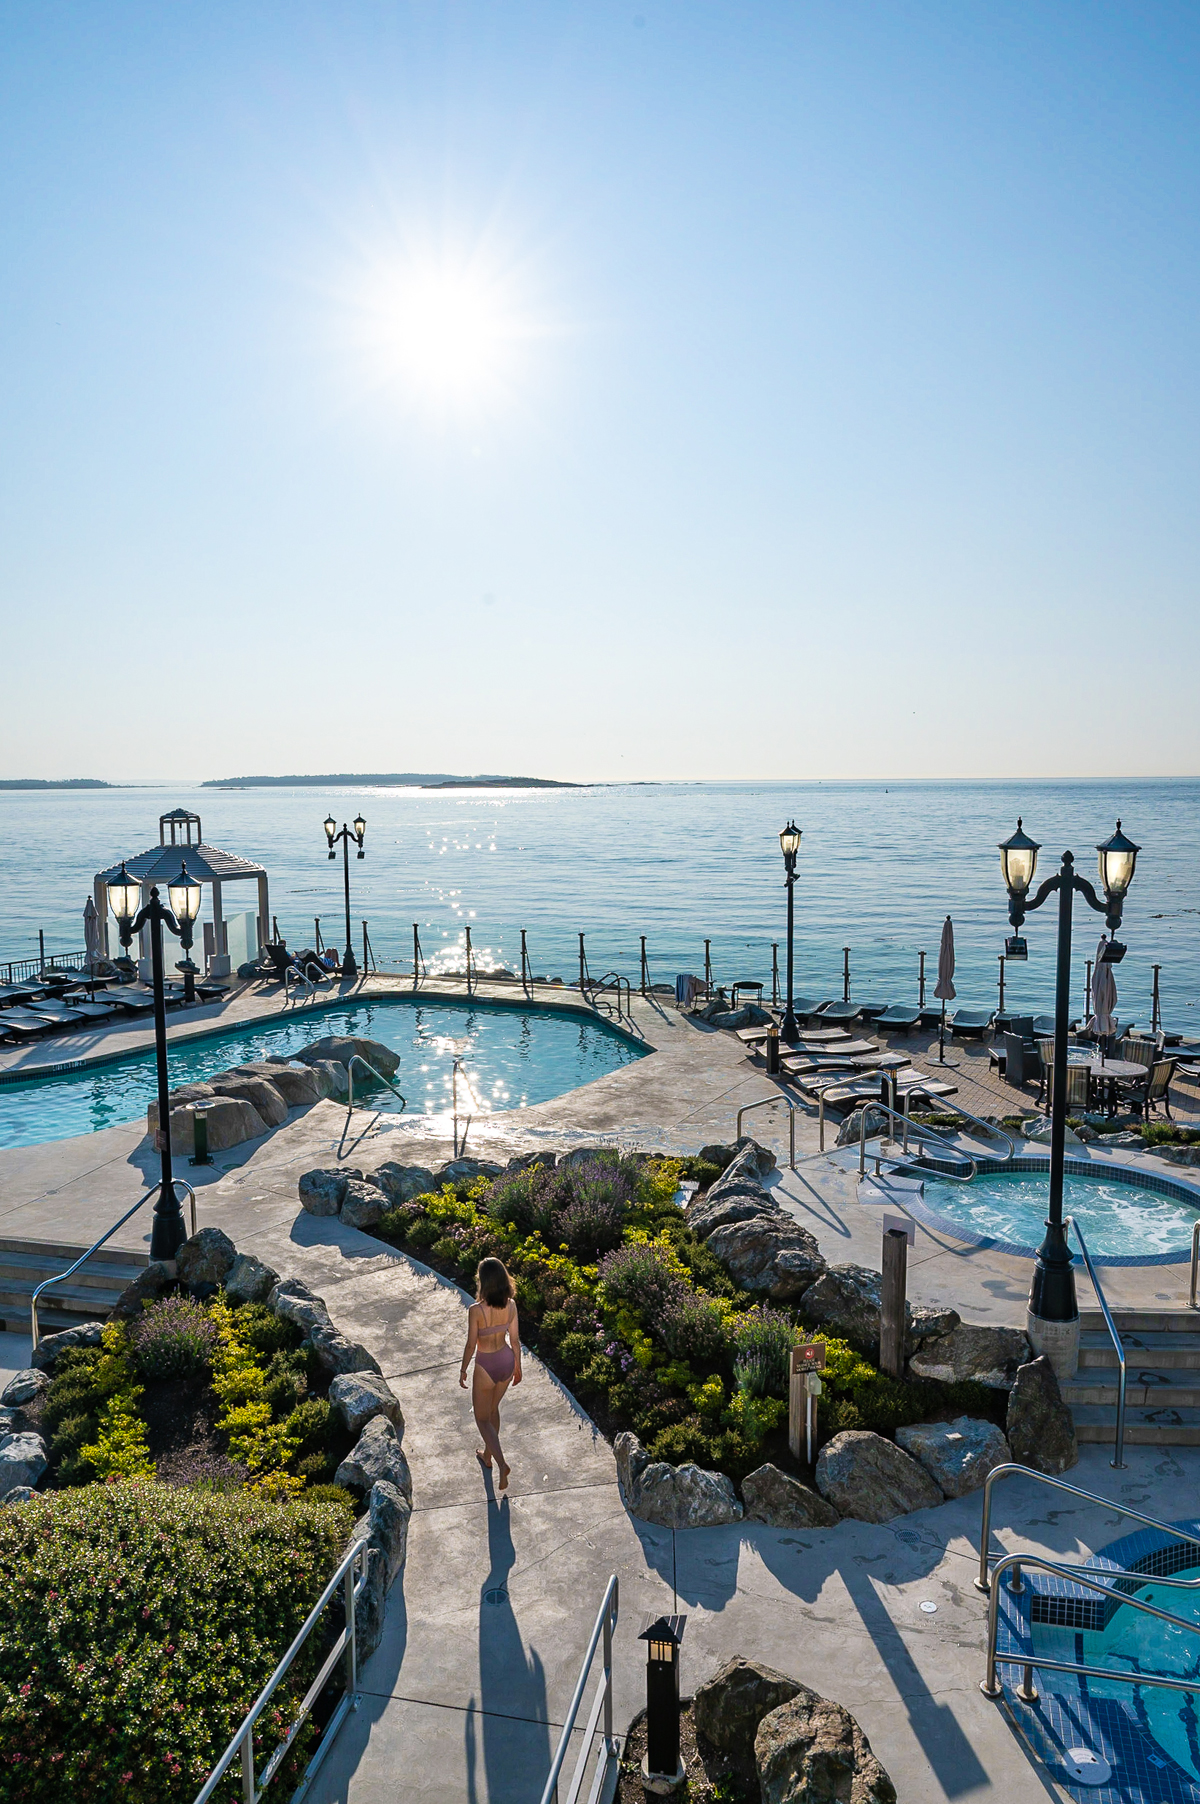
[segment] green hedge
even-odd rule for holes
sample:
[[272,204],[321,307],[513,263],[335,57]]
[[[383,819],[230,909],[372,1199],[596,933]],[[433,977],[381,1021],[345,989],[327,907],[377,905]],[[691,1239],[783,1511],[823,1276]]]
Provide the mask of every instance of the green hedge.
[[[31,1804],[174,1804],[193,1798],[297,1631],[344,1550],[353,1512],[333,1500],[274,1501],[249,1493],[205,1493],[130,1480],[60,1491],[0,1511],[0,1800]],[[287,1726],[284,1712],[300,1697],[316,1669],[317,1648],[311,1642],[268,1715],[258,1760]],[[287,1758],[300,1769],[302,1747]]]

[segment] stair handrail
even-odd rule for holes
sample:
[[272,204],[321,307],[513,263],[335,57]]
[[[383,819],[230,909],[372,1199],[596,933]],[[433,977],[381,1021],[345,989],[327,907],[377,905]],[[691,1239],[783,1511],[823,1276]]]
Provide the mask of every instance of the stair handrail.
[[1126,1463],[1122,1460],[1125,1428],[1127,1369],[1125,1350],[1097,1275],[1079,1223],[1073,1216],[1067,1216],[1066,1223],[1068,1234],[1072,1228],[1079,1243],[1089,1277],[1117,1356],[1119,1369],[1117,1412],[1114,1456],[1110,1464],[1114,1470],[1126,1470]]
[[[912,1123],[907,1110],[900,1112],[877,1100],[872,1099],[861,1102],[860,1112],[859,1177],[865,1176],[867,1135],[866,1124],[868,1111],[874,1110],[905,1126],[905,1135],[903,1145],[906,1153],[908,1133],[910,1126],[923,1138],[932,1138],[951,1152],[958,1163],[970,1166],[966,1175],[945,1171],[938,1173],[949,1181],[965,1183],[972,1181],[978,1174],[978,1166],[975,1159],[937,1131],[919,1123]],[[876,1175],[879,1175],[880,1154],[876,1153]]]
[[[31,1299],[31,1330],[32,1348],[36,1349],[39,1343],[38,1302],[43,1291],[66,1280],[85,1264],[150,1198],[161,1193],[162,1183],[160,1179],[149,1188],[121,1218],[98,1239],[67,1269],[44,1280],[34,1289]],[[190,1202],[192,1236],[196,1234],[196,1203],[194,1189],[186,1180],[175,1178],[172,1186],[181,1186],[187,1191]]]
[[997,1124],[976,1116],[949,1098],[938,1098],[937,1103],[937,1113],[944,1109],[961,1116],[983,1130],[985,1134],[990,1134],[1008,1143],[1008,1153],[1003,1156],[1000,1162],[1008,1164],[1017,1154],[1016,1141],[1008,1131]]
[[[603,1714],[603,1743],[597,1759],[598,1770],[591,1794],[593,1799],[601,1793],[600,1780],[608,1763],[619,1756],[619,1746],[613,1729],[613,1681],[612,1638],[618,1617],[619,1595],[618,1575],[614,1573],[609,1579],[584,1658],[553,1761],[541,1797],[541,1804],[576,1804],[586,1775],[592,1743]],[[603,1672],[583,1736],[583,1743],[575,1771],[564,1798],[559,1800],[558,1781],[571,1740],[594,1658],[602,1638],[603,1642]]]
[[310,994],[301,994],[301,1002],[315,999],[318,993],[316,984],[302,971],[290,966],[284,971],[284,1007],[288,1006],[290,989],[299,985]]
[[[366,1581],[366,1541],[358,1541],[347,1551],[282,1660],[260,1693],[195,1800],[195,1804],[206,1804],[239,1754],[244,1804],[258,1804],[311,1711],[340,1658],[346,1667],[343,1695],[323,1732],[294,1797],[298,1797],[313,1776],[347,1714],[358,1707],[357,1604]],[[340,1585],[344,1587],[345,1624],[307,1692],[288,1731],[267,1762],[259,1786],[254,1763],[254,1727]],[[355,1578],[355,1564],[361,1565],[360,1574]]]
[[1194,1309],[1197,1307],[1197,1298],[1198,1278],[1200,1278],[1200,1215],[1193,1225],[1190,1273],[1190,1285],[1189,1306]]
[[798,1108],[785,1093],[780,1093],[740,1107],[736,1119],[735,1139],[741,1139],[743,1117],[754,1110],[775,1104],[786,1107],[789,1111],[789,1167],[795,1170],[795,1122]]
[[[600,1006],[596,999],[602,992],[615,990],[617,1001],[617,1020],[623,1019],[622,1004],[622,985],[626,994],[624,1016],[631,1018],[631,987],[628,979],[616,971],[609,971],[596,981],[588,973],[588,988],[584,991],[585,997],[596,1010]],[[611,1013],[609,1006],[605,1003],[606,1011]]]
[[347,1069],[349,1089],[348,1098],[348,1109],[352,1111],[354,1107],[353,1072],[355,1065],[361,1066],[372,1074],[377,1081],[387,1086],[401,1100],[401,1113],[407,1106],[405,1098],[395,1085],[359,1054],[354,1054],[348,1062]]
[[[1004,1696],[995,1671],[998,1664],[1023,1666],[1022,1683],[1015,1694],[1021,1702],[1032,1704],[1039,1700],[1032,1681],[1034,1667],[1100,1679],[1109,1679],[1167,1689],[1196,1692],[1196,1679],[1176,1679],[1139,1670],[1130,1672],[1026,1654],[997,1654],[1000,1580],[1005,1569],[1023,1563],[1109,1597],[1115,1582],[1133,1578],[1142,1583],[1194,1589],[1200,1580],[1183,1580],[1178,1577],[1133,1573],[1123,1569],[1080,1568],[1037,1555],[1014,1553],[1001,1558],[994,1569],[989,1590],[987,1657],[986,1675],[979,1687],[984,1696],[996,1701]],[[1200,1623],[1177,1617],[1127,1593],[1121,1593],[1121,1604],[1151,1615],[1169,1624],[1199,1634]],[[1102,1571],[1110,1583],[1103,1583],[1095,1574]]]
[[1111,1510],[1115,1509],[1123,1516],[1200,1547],[1200,1535],[1189,1533],[1175,1525],[1147,1515],[1117,1500],[1099,1495],[1070,1484],[1060,1478],[1036,1470],[1014,1461],[994,1466],[984,1481],[980,1538],[980,1570],[974,1582],[976,1590],[989,1592],[988,1563],[993,1485],[1005,1478],[1019,1475]]

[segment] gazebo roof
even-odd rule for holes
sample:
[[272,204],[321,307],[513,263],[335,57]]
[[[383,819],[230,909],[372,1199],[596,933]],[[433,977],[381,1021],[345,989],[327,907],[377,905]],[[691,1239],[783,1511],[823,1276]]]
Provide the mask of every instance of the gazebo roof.
[[[264,866],[215,847],[201,843],[188,845],[156,845],[124,861],[128,875],[144,883],[166,884],[178,876],[181,862],[186,863],[188,874],[201,883],[222,882],[265,875]],[[119,862],[96,874],[101,882],[111,882],[120,874]]]

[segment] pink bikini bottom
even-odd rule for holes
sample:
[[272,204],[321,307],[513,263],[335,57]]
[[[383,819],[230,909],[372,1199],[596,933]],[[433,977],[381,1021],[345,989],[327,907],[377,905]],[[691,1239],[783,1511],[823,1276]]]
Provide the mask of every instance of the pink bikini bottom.
[[476,1364],[480,1367],[493,1383],[500,1383],[512,1379],[515,1367],[515,1358],[511,1346],[505,1345],[493,1351],[476,1350]]

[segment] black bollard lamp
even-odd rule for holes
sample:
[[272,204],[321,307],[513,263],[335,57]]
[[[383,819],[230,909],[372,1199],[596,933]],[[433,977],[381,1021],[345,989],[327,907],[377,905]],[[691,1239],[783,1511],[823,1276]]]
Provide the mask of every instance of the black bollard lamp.
[[685,1773],[680,1758],[680,1651],[687,1615],[672,1615],[649,1619],[638,1638],[647,1642],[647,1750],[643,1765],[643,1779],[652,1788],[672,1789],[684,1779]]

